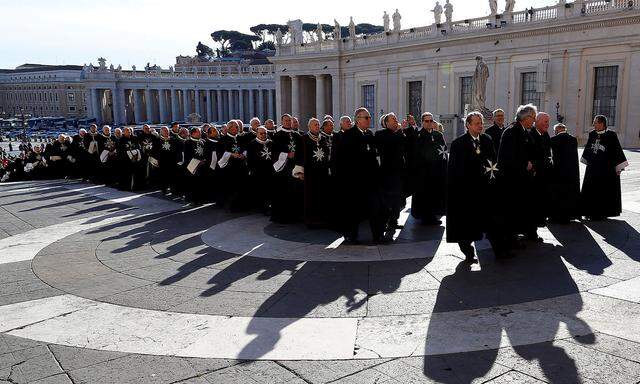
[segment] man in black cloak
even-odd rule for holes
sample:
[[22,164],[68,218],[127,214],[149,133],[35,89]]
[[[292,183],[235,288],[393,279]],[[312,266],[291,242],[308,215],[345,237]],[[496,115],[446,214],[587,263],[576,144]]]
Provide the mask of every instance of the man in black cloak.
[[602,115],[596,115],[593,121],[594,130],[590,132],[580,161],[587,165],[581,192],[581,214],[591,220],[602,220],[608,217],[620,216],[622,210],[620,178],[620,174],[629,165],[616,133],[607,128],[607,118]]
[[560,223],[566,223],[573,219],[579,217],[580,181],[578,153],[578,143],[576,138],[568,133],[565,124],[556,124],[554,127],[555,135],[550,139],[552,152],[553,168],[550,177],[549,195],[551,200],[549,214],[551,220]]
[[424,225],[437,225],[441,223],[440,218],[445,212],[447,160],[447,147],[443,135],[436,128],[432,113],[426,112],[421,115],[422,127],[417,132],[413,141],[412,149],[410,174],[412,191],[411,213],[414,218],[421,220]]
[[496,213],[492,211],[493,203],[498,200],[495,191],[497,176],[499,168],[496,164],[495,148],[490,137],[482,133],[483,125],[483,115],[478,112],[472,112],[467,115],[465,121],[467,132],[452,142],[448,161],[448,190],[446,220],[446,240],[450,243],[457,243],[465,256],[467,262],[476,262],[475,253],[472,242],[480,240],[486,235],[492,246],[497,259],[510,257],[504,246],[504,240],[496,219]]

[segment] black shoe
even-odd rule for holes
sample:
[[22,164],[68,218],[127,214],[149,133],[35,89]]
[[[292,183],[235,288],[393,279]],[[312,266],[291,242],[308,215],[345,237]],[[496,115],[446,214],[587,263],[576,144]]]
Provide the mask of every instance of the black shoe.
[[382,237],[384,238],[375,239],[373,240],[373,244],[378,245],[387,245],[391,243],[392,241],[392,240],[386,237]]
[[342,244],[345,245],[360,245],[361,243],[358,239],[350,238],[345,238],[345,239]]
[[495,259],[498,260],[505,260],[514,258],[516,256],[512,253],[507,251],[502,251],[504,252],[495,253]]
[[530,234],[526,236],[526,240],[536,243],[543,243],[544,241],[541,237],[536,234]]

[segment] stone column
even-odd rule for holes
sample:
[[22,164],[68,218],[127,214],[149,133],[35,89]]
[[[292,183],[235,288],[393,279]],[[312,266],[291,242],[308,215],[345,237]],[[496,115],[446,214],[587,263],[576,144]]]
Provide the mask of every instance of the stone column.
[[116,87],[110,89],[112,96],[113,109],[114,125],[118,125],[125,124],[124,90],[120,89]]
[[212,94],[211,90],[205,90],[206,102],[206,115],[207,113],[206,120],[207,122],[211,122],[215,120],[213,120],[212,103],[212,97],[211,99]]
[[340,89],[339,74],[332,74],[331,78],[332,82],[332,115],[336,121],[341,117],[340,98]]
[[245,122],[244,109],[244,91],[243,89],[239,89],[238,91],[239,111],[238,110],[239,119],[243,121],[243,123]]
[[264,96],[263,91],[264,90],[260,89],[258,91],[258,108],[259,112],[258,113],[258,117],[262,120],[264,120],[265,119],[264,114]]
[[145,88],[145,96],[146,116],[147,120],[151,123],[155,122],[154,115],[154,106],[153,101],[152,94],[151,90],[147,88],[146,90]]
[[274,100],[275,96],[275,90],[271,89],[267,90],[268,98],[268,112],[266,118],[265,116],[265,120],[268,118],[274,119],[275,122]]
[[160,124],[166,121],[166,97],[165,90],[163,89],[159,89],[157,90],[158,94],[159,112],[159,116],[158,120]]
[[229,120],[237,118],[236,117],[235,98],[233,95],[233,89],[229,89],[228,91],[227,89],[227,106],[229,109],[228,117],[229,115]]
[[184,120],[187,121],[190,113],[190,99],[189,90],[187,89],[183,89],[183,112]]
[[138,123],[144,121],[143,117],[142,98],[138,89],[132,89],[133,96],[134,102],[134,123]]
[[179,109],[178,98],[178,94],[176,89],[172,88],[171,91],[171,111],[172,115],[171,116],[171,120],[175,121],[179,120]]
[[102,122],[102,113],[101,104],[99,100],[99,96],[100,94],[97,89],[93,88],[92,87],[90,91],[91,95],[91,101],[93,117],[96,119],[97,124],[101,124]]
[[253,99],[254,101],[253,94],[253,89],[249,89],[248,92],[248,107],[249,119],[255,117],[254,104]]
[[324,74],[318,74],[314,77],[316,77],[316,118],[322,119],[325,113],[326,113],[325,108],[325,99],[324,78]]
[[296,75],[291,75],[291,112],[292,116],[300,118],[299,114],[300,110],[300,78]]
[[282,77],[278,75],[276,75],[276,90],[275,88],[276,96],[276,105],[274,121],[275,121],[277,125],[279,122],[280,117],[283,111],[283,107],[284,99],[282,83]]
[[222,92],[220,89],[216,90],[216,94],[217,114],[217,121],[221,123],[224,121],[223,110],[222,96]]
[[200,94],[200,90],[196,89],[194,91],[194,99],[195,113],[201,116],[202,117],[201,111]]

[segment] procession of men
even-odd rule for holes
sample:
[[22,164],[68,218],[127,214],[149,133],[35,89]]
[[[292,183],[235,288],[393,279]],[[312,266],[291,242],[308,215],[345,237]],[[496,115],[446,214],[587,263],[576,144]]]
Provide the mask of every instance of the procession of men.
[[374,245],[390,244],[396,230],[404,228],[398,217],[411,196],[410,213],[418,224],[438,227],[446,218],[446,241],[458,244],[468,263],[477,261],[473,243],[487,237],[497,259],[511,258],[517,250],[542,241],[537,231],[550,221],[565,223],[577,219],[600,220],[621,214],[620,174],[628,164],[615,132],[608,130],[606,116],[596,115],[581,161],[587,165],[584,182],[580,191],[577,141],[563,124],[556,124],[554,137],[548,135],[550,116],[530,104],[518,107],[513,124],[505,125],[505,112],[499,108],[492,113],[493,125],[485,131],[485,116],[480,112],[470,112],[465,119],[465,133],[447,145],[433,113],[424,112],[417,123],[413,115],[400,121],[394,113],[383,114],[378,123],[380,128],[374,133],[371,113],[365,108],[358,108],[352,117],[343,115],[336,124],[331,116],[309,119],[303,132],[297,118],[283,113],[279,127],[271,120],[252,119],[246,130],[242,121],[234,119],[219,127],[209,124],[187,128],[176,123],[156,129],[144,124],[138,133],[131,127],[115,128],[93,125],[72,137],[61,135],[45,147],[28,148],[11,161],[3,154],[3,180],[77,178],[129,191],[159,189],[166,195],[197,205],[208,203],[233,211],[257,211],[269,216],[273,222],[284,224],[302,222],[310,229],[332,229],[344,236],[344,244],[360,244],[359,226],[362,221],[368,221]]

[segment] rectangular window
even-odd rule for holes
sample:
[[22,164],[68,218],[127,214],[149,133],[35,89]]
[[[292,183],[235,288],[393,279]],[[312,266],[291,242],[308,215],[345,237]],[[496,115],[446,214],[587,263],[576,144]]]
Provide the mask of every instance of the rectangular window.
[[74,112],[76,111],[76,107],[74,106],[69,106],[69,112]]
[[368,109],[372,117],[370,124],[370,128],[373,128],[373,123],[375,119],[376,114],[375,105],[375,85],[372,84],[368,85],[362,85],[362,106]]
[[540,93],[536,91],[537,72],[523,72],[521,75],[521,101],[522,105],[531,103],[537,107],[540,107]]
[[472,104],[472,88],[473,76],[466,76],[464,77],[460,77],[460,114],[464,115],[465,111],[470,113],[470,108]]
[[68,93],[67,96],[69,102],[75,102],[75,94],[73,93]]
[[608,125],[612,126],[616,125],[615,116],[616,118],[617,87],[618,77],[618,66],[595,67],[594,95],[592,112],[593,118],[596,115],[604,115],[608,121]]
[[422,81],[410,81],[407,88],[408,90],[408,113],[415,117],[418,121],[422,112]]

